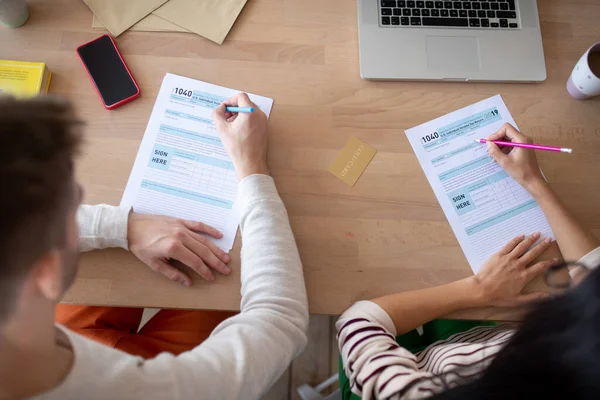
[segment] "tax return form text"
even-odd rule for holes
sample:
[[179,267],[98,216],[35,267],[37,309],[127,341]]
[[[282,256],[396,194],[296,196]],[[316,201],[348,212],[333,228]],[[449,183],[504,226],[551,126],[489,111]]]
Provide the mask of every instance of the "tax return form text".
[[[121,202],[121,206],[132,206],[136,212],[158,214],[202,222],[212,226],[223,233],[223,239],[210,238],[224,251],[228,251],[233,247],[239,222],[239,215],[236,209],[237,188],[238,184],[234,167],[222,144],[211,118],[211,112],[225,100],[240,92],[234,90],[172,74],[166,74],[162,84],[145,132]],[[250,99],[269,117],[274,100],[265,97],[249,94]]]
[[500,94],[405,131],[419,161],[472,269],[476,273],[488,258],[503,247],[511,239],[519,235],[541,232],[542,237],[554,237],[548,221],[539,206],[526,190],[510,177],[488,154],[485,144],[475,143],[475,139],[483,138],[496,132],[503,124],[508,122],[518,129]]

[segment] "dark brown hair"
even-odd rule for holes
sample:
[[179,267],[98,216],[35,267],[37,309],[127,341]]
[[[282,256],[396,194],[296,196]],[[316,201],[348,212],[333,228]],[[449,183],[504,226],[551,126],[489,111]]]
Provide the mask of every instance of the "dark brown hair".
[[22,286],[24,279],[29,273],[36,260],[53,248],[62,248],[65,244],[67,215],[74,202],[73,157],[77,152],[80,142],[80,122],[76,119],[71,106],[67,101],[58,98],[46,97],[23,100],[0,96],[0,185],[2,193],[0,197],[0,322],[5,319],[14,307],[14,302]]
[[544,399],[596,400],[600,398],[600,303],[600,266],[597,266],[581,284],[561,295],[538,303],[527,316],[515,334],[478,379],[452,388],[430,398],[437,400],[502,400],[506,399],[517,400]]

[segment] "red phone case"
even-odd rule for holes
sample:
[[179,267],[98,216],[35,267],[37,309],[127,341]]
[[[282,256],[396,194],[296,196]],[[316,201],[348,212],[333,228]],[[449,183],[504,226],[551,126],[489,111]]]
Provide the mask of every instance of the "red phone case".
[[[79,58],[89,78],[93,85],[95,90],[103,105],[106,109],[111,110],[116,108],[140,96],[140,89],[136,81],[131,73],[120,52],[112,36],[108,34],[105,34],[89,42],[83,44],[77,47],[76,51]],[[105,36],[109,38],[126,70],[135,86],[137,90],[137,93],[114,104],[110,105],[106,105],[88,69],[83,60],[79,54],[79,49],[104,37]]]

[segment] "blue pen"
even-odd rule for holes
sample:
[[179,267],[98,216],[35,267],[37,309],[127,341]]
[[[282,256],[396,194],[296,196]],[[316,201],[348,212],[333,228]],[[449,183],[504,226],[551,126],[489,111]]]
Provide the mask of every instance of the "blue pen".
[[251,113],[255,110],[254,109],[253,107],[233,107],[227,106],[226,109],[226,111],[234,113]]

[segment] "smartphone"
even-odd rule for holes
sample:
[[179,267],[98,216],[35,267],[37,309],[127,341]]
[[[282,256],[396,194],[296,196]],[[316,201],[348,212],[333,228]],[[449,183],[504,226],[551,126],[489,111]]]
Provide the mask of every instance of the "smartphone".
[[140,96],[140,90],[136,82],[128,68],[119,51],[113,38],[110,35],[106,34],[80,46],[76,49],[77,53],[105,108],[110,110],[118,107]]

